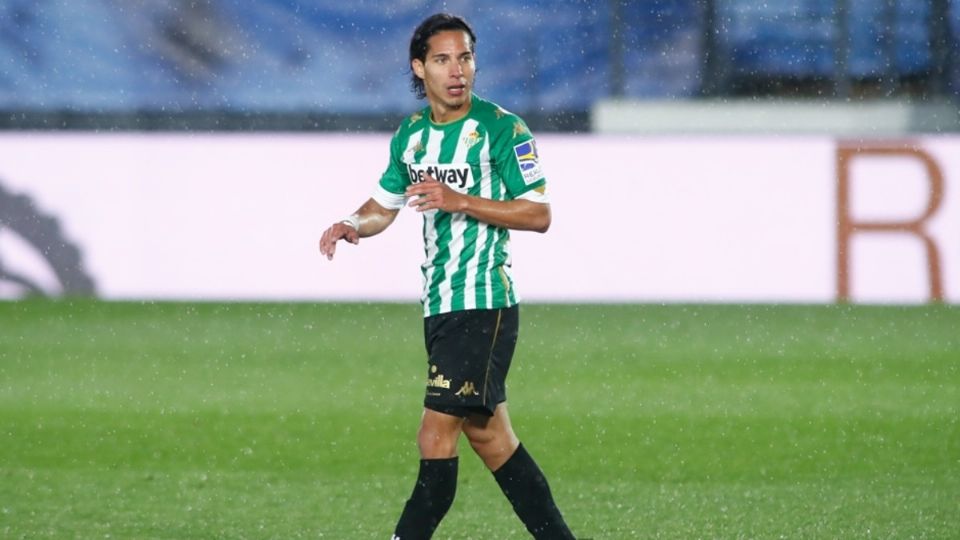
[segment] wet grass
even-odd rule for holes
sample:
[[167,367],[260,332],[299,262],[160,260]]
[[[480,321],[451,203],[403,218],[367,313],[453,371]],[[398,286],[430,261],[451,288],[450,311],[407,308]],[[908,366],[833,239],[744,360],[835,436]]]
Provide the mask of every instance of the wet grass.
[[[578,536],[589,538],[951,538],[960,532],[960,311],[957,307],[645,305],[529,306],[522,308],[521,338],[510,379],[511,410],[518,433],[549,476],[556,499]],[[419,416],[424,363],[419,306],[387,304],[160,304],[32,301],[0,304],[0,538],[388,538],[418,467],[414,435]],[[527,537],[489,474],[462,444],[460,487],[453,507],[435,539],[510,539]]]

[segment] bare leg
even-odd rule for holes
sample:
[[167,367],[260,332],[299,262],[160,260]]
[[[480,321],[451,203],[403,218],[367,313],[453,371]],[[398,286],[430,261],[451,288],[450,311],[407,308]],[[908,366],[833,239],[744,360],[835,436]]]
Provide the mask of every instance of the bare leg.
[[473,449],[482,460],[489,470],[496,471],[513,455],[520,443],[512,428],[506,404],[502,403],[497,406],[492,417],[481,415],[471,415],[463,425],[462,430],[467,437]]
[[452,416],[429,409],[424,409],[417,439],[422,459],[442,459],[456,457],[458,440],[464,424],[464,419],[456,416]]
[[425,408],[417,438],[421,457],[418,477],[412,493],[405,506],[394,533],[394,537],[403,540],[428,540],[449,509],[455,497],[458,469],[457,444],[464,420]]
[[492,417],[470,416],[463,425],[463,431],[467,436],[473,448],[492,472],[498,484],[529,532],[538,540],[573,540],[573,536],[556,505],[545,476],[515,435],[511,426],[505,403],[500,403]]

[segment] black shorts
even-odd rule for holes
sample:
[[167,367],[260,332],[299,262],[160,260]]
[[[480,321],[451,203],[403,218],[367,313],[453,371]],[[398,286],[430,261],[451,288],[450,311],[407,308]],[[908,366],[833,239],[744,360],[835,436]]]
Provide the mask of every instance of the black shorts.
[[441,314],[424,318],[425,343],[428,356],[428,371],[424,407],[444,413],[464,417],[475,413],[492,416],[496,406],[506,400],[505,382],[517,341],[519,325],[519,306],[515,305],[511,308],[468,310]]

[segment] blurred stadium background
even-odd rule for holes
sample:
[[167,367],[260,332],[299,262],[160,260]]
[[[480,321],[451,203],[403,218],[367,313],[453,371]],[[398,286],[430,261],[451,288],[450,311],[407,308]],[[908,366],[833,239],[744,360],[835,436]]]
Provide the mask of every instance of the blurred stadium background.
[[955,0],[812,0],[760,3],[743,0],[561,1],[421,2],[311,2],[292,0],[228,1],[224,0],[40,1],[3,0],[0,9],[0,129],[155,129],[393,130],[398,119],[417,105],[406,89],[406,45],[411,30],[425,13],[443,10],[465,14],[479,31],[481,60],[477,91],[525,116],[535,130],[585,131],[594,105],[608,99],[687,100],[773,97],[823,101],[902,100],[918,103],[956,100],[960,69],[956,51],[960,24],[960,4]]
[[[578,1],[0,0],[0,299],[0,325],[0,538],[387,538],[414,476],[418,457],[414,439],[423,387],[418,218],[407,211],[380,237],[342,248],[331,265],[316,253],[320,231],[364,201],[384,166],[390,133],[419,103],[409,94],[406,49],[411,30],[427,13],[444,10],[467,16],[479,34],[477,92],[522,115],[534,130],[549,179],[555,221],[548,235],[515,235],[515,274],[526,305],[510,391],[515,426],[551,478],[553,491],[578,537],[598,539],[677,538],[956,538],[960,527],[960,117],[960,0],[721,0]],[[464,458],[456,502],[436,538],[514,539],[528,537],[478,460]]]

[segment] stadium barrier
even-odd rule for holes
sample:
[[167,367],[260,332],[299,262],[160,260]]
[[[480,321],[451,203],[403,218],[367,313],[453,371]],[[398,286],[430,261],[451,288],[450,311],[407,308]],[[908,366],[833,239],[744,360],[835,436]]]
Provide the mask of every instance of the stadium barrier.
[[820,100],[723,98],[699,100],[607,99],[594,102],[591,113],[591,131],[598,133],[621,133],[654,135],[675,134],[826,134],[845,137],[898,137],[910,133],[960,133],[960,111],[957,104],[946,100],[912,103],[902,100],[856,100],[851,102]]
[[[905,303],[960,302],[960,136],[919,136],[906,140],[845,140],[827,136],[700,136],[546,135],[538,138],[540,156],[548,177],[555,221],[548,234],[514,233],[514,269],[521,296],[534,301]],[[0,135],[0,297],[18,297],[29,292],[90,294],[109,299],[311,300],[415,300],[419,297],[421,252],[419,216],[405,209],[391,229],[356,246],[342,244],[333,263],[319,256],[316,243],[325,226],[349,214],[368,197],[386,162],[389,135],[269,134],[137,134],[9,133]]]

